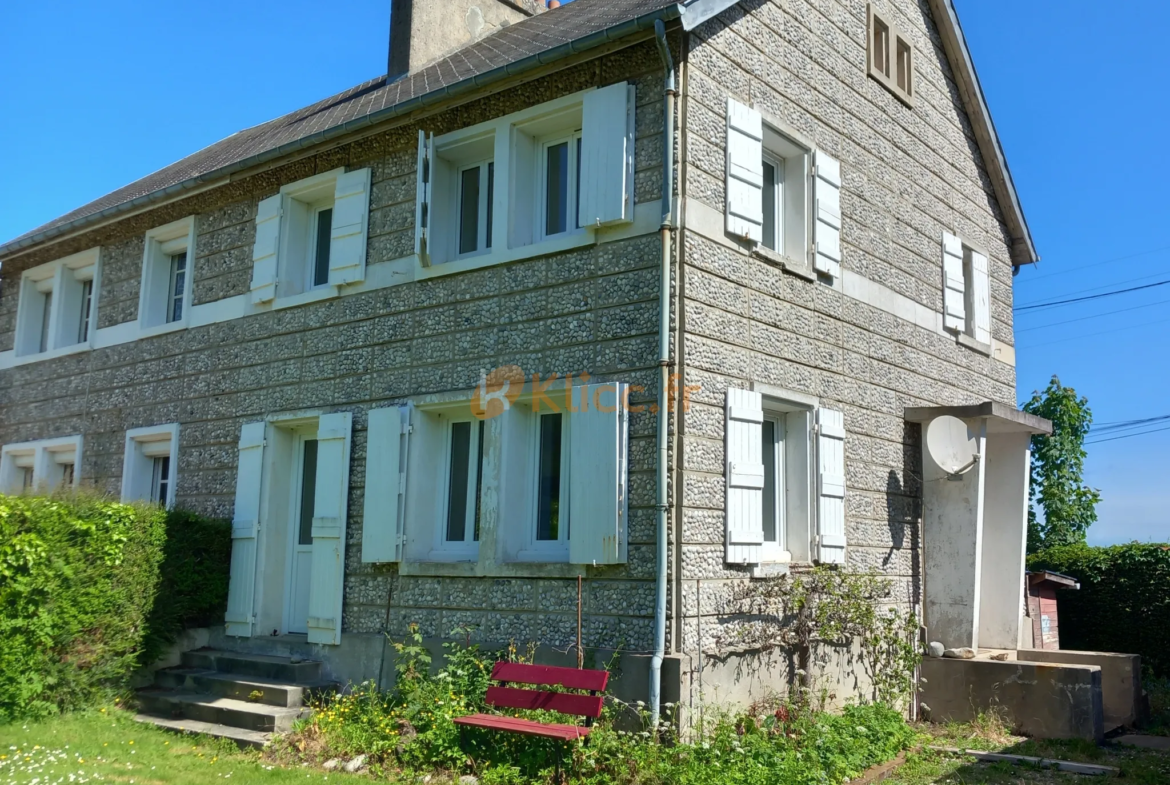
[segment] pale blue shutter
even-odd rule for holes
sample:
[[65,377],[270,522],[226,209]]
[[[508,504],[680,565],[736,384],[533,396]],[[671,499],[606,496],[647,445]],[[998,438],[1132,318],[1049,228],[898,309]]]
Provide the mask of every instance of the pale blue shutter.
[[842,184],[840,163],[819,149],[815,154],[815,206],[814,267],[817,271],[836,278],[840,276],[842,255],[840,237],[842,224],[840,195]]
[[761,562],[764,538],[763,513],[764,466],[762,460],[762,395],[755,392],[729,388],[726,394],[725,449],[726,513],[726,559],[728,563],[748,564]]
[[581,143],[579,224],[583,227],[601,226],[632,221],[634,204],[635,87],[622,82],[586,94],[583,100],[583,122]]
[[759,243],[763,238],[763,123],[761,113],[729,97],[727,107],[726,230],[731,235]]
[[569,491],[570,563],[594,565],[625,563],[627,557],[628,479],[628,413],[624,404],[627,390],[626,384],[608,383],[574,389],[574,394],[584,396],[581,410],[569,414]]
[[367,563],[387,563],[402,561],[404,500],[407,463],[406,451],[409,428],[410,408],[405,406],[370,410],[368,418],[366,465],[362,535],[362,562]]
[[964,332],[966,328],[966,284],[963,259],[963,248],[961,240],[956,236],[944,233],[943,238],[944,315],[944,329],[960,332]]
[[366,261],[371,169],[365,168],[341,174],[337,179],[332,217],[328,280],[331,285],[350,284],[364,280]]
[[346,412],[321,415],[318,426],[318,456],[314,513],[312,528],[311,583],[307,629],[309,643],[340,645],[345,566],[345,536],[348,500],[350,449],[352,415]]
[[260,201],[258,206],[253,254],[253,270],[250,288],[252,302],[256,304],[272,301],[275,297],[278,268],[278,257],[283,197],[279,194]]
[[232,530],[232,546],[225,630],[227,635],[246,637],[252,636],[257,558],[257,543],[260,513],[266,426],[264,422],[243,424],[239,443],[238,466]]
[[817,412],[818,509],[818,559],[822,564],[844,563],[846,544],[845,519],[845,460],[844,445],[845,433],[843,412],[820,408]]

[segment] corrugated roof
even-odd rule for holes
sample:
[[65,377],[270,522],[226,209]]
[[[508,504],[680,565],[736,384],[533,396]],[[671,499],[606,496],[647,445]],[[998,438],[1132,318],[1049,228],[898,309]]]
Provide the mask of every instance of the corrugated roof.
[[70,225],[198,179],[210,179],[241,163],[318,137],[322,134],[389,111],[422,97],[462,84],[541,54],[555,50],[643,16],[677,4],[677,0],[579,0],[510,25],[402,79],[386,85],[385,76],[373,79],[285,116],[242,131],[30,231],[0,247],[0,255],[56,235]]

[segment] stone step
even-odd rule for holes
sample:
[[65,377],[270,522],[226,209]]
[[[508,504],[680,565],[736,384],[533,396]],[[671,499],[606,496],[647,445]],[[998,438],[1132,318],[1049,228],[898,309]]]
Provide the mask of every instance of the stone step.
[[249,730],[218,724],[186,719],[169,719],[142,714],[134,716],[136,721],[178,732],[190,734],[199,734],[230,739],[242,748],[262,748],[273,738],[273,733]]
[[181,692],[209,694],[248,702],[288,708],[299,708],[304,706],[313,693],[336,692],[336,683],[324,682],[296,684],[258,677],[238,676],[210,670],[177,667],[159,670],[155,675],[155,682],[158,687]]
[[245,730],[282,733],[291,730],[296,719],[309,716],[312,711],[302,708],[281,707],[201,694],[149,688],[137,692],[141,713],[168,719],[186,719],[228,726]]
[[182,653],[181,665],[186,668],[214,671],[241,676],[259,678],[293,684],[316,683],[321,680],[321,663],[317,661],[294,661],[289,657],[240,653],[213,649],[197,649]]

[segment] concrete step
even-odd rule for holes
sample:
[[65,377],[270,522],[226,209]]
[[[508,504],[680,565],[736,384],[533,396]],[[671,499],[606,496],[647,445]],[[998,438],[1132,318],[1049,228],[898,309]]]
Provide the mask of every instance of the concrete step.
[[203,694],[148,688],[137,692],[141,713],[168,719],[186,719],[254,731],[283,733],[289,731],[297,719],[309,716],[312,711],[302,708],[280,707]]
[[321,680],[321,663],[317,661],[294,661],[289,657],[240,653],[213,649],[197,649],[182,653],[181,665],[186,668],[199,669],[240,676],[260,678],[291,684],[316,683]]
[[248,730],[218,724],[186,719],[167,719],[143,714],[139,714],[133,718],[137,721],[177,732],[192,734],[200,734],[230,739],[242,748],[260,748],[266,745],[273,737],[272,733]]
[[329,682],[305,683],[298,684],[257,677],[239,676],[204,669],[178,667],[156,671],[155,683],[160,688],[184,692],[209,694],[248,702],[288,708],[299,708],[305,706],[310,696],[315,693],[336,692],[337,684]]

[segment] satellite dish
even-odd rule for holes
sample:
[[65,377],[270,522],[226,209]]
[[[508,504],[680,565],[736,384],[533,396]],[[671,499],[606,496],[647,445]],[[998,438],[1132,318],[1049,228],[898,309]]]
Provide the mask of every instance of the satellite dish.
[[960,475],[971,469],[979,461],[979,446],[977,437],[963,420],[945,414],[928,423],[926,434],[926,443],[929,454],[934,462],[949,475]]

